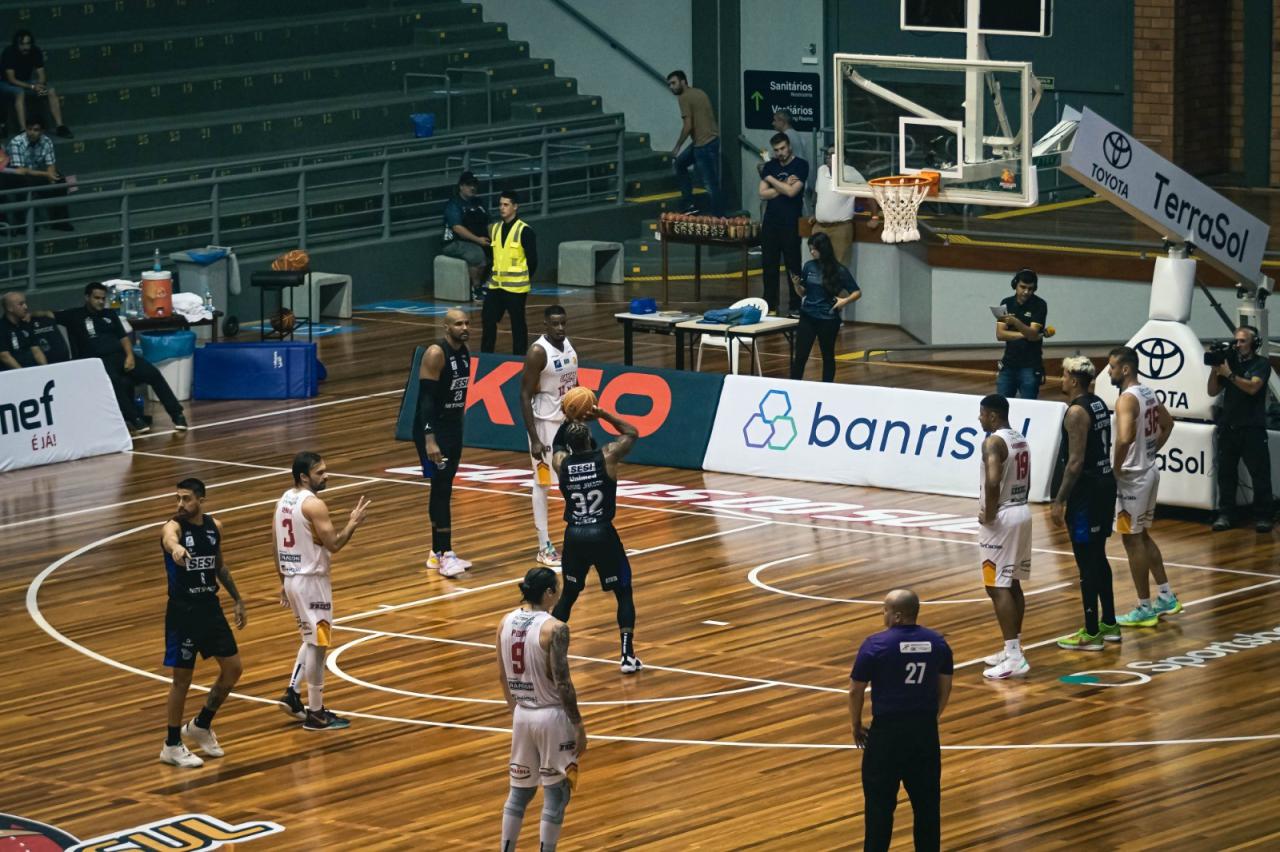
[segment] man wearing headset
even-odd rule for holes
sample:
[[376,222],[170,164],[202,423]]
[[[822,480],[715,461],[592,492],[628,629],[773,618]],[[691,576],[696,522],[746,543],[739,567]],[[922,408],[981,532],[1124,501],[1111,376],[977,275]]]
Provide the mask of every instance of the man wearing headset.
[[1252,482],[1255,529],[1261,533],[1271,532],[1273,525],[1273,515],[1270,458],[1266,425],[1267,385],[1271,372],[1269,361],[1259,354],[1259,333],[1253,326],[1243,325],[1236,329],[1234,351],[1210,372],[1207,389],[1211,397],[1223,392],[1216,430],[1218,505],[1218,515],[1211,526],[1214,531],[1228,530],[1235,522],[1239,462],[1243,460]]
[[1044,376],[1042,353],[1042,339],[1052,335],[1046,329],[1047,303],[1035,294],[1038,287],[1038,276],[1032,269],[1022,268],[1014,275],[1011,284],[1015,294],[1001,301],[1006,314],[996,321],[996,340],[1005,343],[1005,351],[999,366],[996,392],[1008,399],[1019,397],[1026,399],[1036,399]]

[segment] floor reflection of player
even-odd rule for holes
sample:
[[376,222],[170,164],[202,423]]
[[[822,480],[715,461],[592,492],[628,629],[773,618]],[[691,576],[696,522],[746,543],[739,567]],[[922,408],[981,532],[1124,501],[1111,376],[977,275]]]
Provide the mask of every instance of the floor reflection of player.
[[612,590],[617,600],[617,619],[621,640],[621,672],[631,675],[643,667],[633,650],[635,611],[630,564],[613,522],[616,511],[617,466],[630,450],[638,436],[636,426],[596,406],[588,417],[601,419],[619,433],[619,438],[599,448],[594,447],[588,425],[580,421],[566,423],[560,433],[566,444],[554,448],[553,463],[565,501],[566,528],[562,558],[563,592],[553,614],[558,619],[567,623],[574,603],[582,590],[589,570],[594,564],[603,590]]

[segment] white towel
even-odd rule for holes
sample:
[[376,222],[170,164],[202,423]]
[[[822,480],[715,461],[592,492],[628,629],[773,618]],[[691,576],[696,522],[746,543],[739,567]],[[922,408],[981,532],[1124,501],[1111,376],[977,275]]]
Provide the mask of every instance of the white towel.
[[195,322],[212,318],[212,314],[205,309],[201,296],[193,293],[178,292],[172,295],[173,312],[179,315],[191,322]]

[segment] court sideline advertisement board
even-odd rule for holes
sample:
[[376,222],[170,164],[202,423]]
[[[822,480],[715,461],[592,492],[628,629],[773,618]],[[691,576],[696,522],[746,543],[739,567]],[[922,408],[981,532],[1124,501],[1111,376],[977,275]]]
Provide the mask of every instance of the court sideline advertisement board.
[[[641,437],[628,457],[629,462],[646,465],[701,469],[725,378],[721,375],[605,364],[601,365],[581,364],[578,372],[579,384],[596,392],[600,405],[637,425]],[[520,384],[524,358],[489,354],[473,354],[464,433],[464,446],[527,452],[527,435],[520,412]],[[397,424],[396,439],[411,440],[412,416],[417,397],[417,367],[421,354],[415,353]],[[598,443],[616,438],[598,423],[591,425]]]
[[115,397],[111,383],[99,359],[83,359],[69,362],[0,372],[0,471],[5,471],[131,450],[132,442]]
[[[979,396],[866,386],[793,381],[749,376],[728,376],[725,382],[703,468],[720,472],[883,488],[977,498],[979,482],[982,432],[978,422]],[[1011,399],[1010,425],[1026,434],[1032,450],[1030,500],[1047,502],[1066,406],[1060,402]]]

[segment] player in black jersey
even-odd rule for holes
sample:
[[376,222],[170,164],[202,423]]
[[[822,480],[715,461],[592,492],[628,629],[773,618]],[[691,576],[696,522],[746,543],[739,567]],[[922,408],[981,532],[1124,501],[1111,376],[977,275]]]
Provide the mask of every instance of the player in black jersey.
[[589,570],[594,564],[603,590],[612,590],[617,600],[617,620],[621,637],[621,672],[630,674],[642,669],[642,664],[635,654],[633,640],[635,617],[630,564],[613,522],[616,510],[617,466],[630,450],[638,437],[636,426],[596,406],[587,418],[604,420],[620,434],[619,438],[598,448],[594,446],[589,428],[583,421],[567,421],[556,436],[565,443],[553,445],[553,462],[564,499],[566,528],[562,556],[563,592],[553,611],[553,617],[568,622],[573,604],[582,590]]
[[[205,486],[199,479],[189,478],[177,483],[177,512],[162,528],[162,544],[168,581],[168,600],[165,619],[166,652],[163,664],[172,669],[172,681],[167,703],[167,734],[160,761],[182,767],[201,767],[203,760],[190,752],[182,741],[183,735],[196,743],[207,756],[221,757],[224,753],[211,729],[212,719],[238,680],[242,671],[237,645],[223,613],[217,592],[220,580],[234,601],[234,618],[237,629],[242,629],[247,621],[244,604],[221,554],[222,524],[204,513]],[[221,670],[197,718],[182,725],[184,702],[192,680],[197,652],[204,658],[215,657]]]
[[471,563],[458,557],[453,550],[451,538],[451,493],[463,446],[463,424],[471,369],[470,355],[466,343],[469,337],[469,317],[460,309],[450,309],[446,315],[444,338],[428,346],[420,364],[418,404],[414,422],[414,437],[424,477],[431,482],[429,512],[432,531],[431,555],[426,564],[446,577],[457,577],[471,567]]
[[1051,517],[1054,525],[1068,529],[1080,576],[1085,625],[1075,633],[1057,640],[1060,647],[1070,650],[1101,651],[1106,641],[1121,642],[1121,634],[1115,616],[1111,569],[1105,551],[1106,539],[1111,535],[1116,495],[1116,483],[1111,464],[1111,441],[1110,414],[1104,402],[1090,391],[1097,369],[1087,357],[1073,356],[1063,360],[1062,391],[1071,400],[1064,419],[1060,454],[1061,480],[1051,507]]

